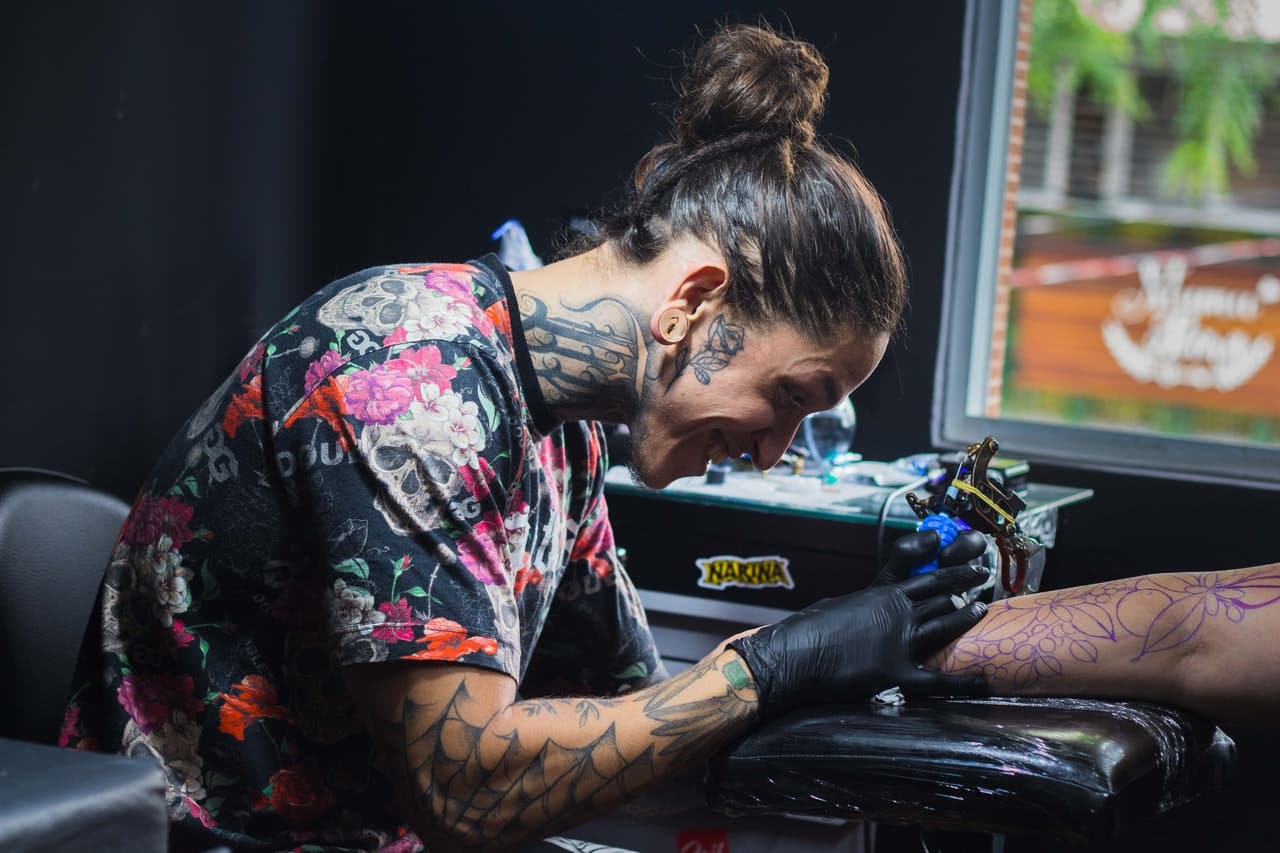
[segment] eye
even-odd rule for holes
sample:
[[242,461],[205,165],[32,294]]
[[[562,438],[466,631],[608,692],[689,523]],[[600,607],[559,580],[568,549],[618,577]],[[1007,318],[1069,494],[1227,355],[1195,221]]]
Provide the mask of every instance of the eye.
[[782,388],[782,394],[785,405],[790,408],[801,409],[805,407],[805,398],[802,392],[790,385],[784,385]]

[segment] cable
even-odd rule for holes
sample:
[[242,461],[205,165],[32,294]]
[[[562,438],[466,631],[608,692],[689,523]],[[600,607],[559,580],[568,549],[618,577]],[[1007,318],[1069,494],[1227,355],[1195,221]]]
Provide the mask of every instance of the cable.
[[876,530],[876,540],[874,565],[878,571],[883,562],[884,537],[888,513],[893,502],[900,498],[908,492],[926,485],[929,481],[929,476],[923,476],[893,490],[885,500],[879,512]]

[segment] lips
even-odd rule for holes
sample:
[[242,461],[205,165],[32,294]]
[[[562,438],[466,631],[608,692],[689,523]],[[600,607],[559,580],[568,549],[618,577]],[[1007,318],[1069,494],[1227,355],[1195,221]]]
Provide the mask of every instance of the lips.
[[714,432],[709,440],[706,451],[706,458],[713,463],[718,463],[733,456],[732,452],[729,448],[723,434],[718,432]]

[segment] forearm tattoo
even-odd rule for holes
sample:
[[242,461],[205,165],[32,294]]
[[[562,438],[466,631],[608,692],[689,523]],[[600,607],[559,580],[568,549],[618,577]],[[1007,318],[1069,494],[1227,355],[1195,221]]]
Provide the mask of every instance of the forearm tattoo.
[[677,352],[675,372],[665,390],[670,391],[676,380],[690,369],[699,383],[707,386],[711,380],[711,374],[727,367],[731,358],[743,350],[747,331],[743,326],[730,322],[722,314],[716,316],[711,325],[707,338],[699,349],[685,348]]
[[519,298],[523,326],[531,357],[546,390],[548,403],[562,419],[571,419],[587,411],[599,419],[618,422],[626,421],[635,410],[639,398],[644,357],[641,326],[632,311],[622,301],[607,296],[576,307],[561,300],[562,313],[551,314],[545,301],[525,292]]
[[1280,565],[1228,573],[1150,575],[1035,596],[1006,599],[992,606],[989,616],[945,651],[938,665],[944,672],[982,672],[990,683],[1011,682],[1017,688],[1028,688],[1048,679],[1060,677],[1074,664],[1089,665],[1114,658],[1107,647],[1124,642],[1137,651],[1128,660],[1134,664],[1152,655],[1186,647],[1198,639],[1203,628],[1214,620],[1243,621],[1249,612],[1280,602]]
[[[740,664],[731,660],[722,670],[711,660],[676,678],[626,697],[534,699],[516,703],[512,714],[481,721],[475,717],[486,712],[469,694],[465,677],[444,704],[420,704],[406,698],[401,718],[384,728],[384,745],[393,765],[391,769],[419,814],[426,815],[434,828],[468,846],[506,844],[548,834],[611,809],[663,775],[705,757],[730,737],[742,731],[755,708],[754,686]],[[547,737],[548,718],[552,718],[557,734]],[[637,721],[645,728],[639,735],[629,728]]]

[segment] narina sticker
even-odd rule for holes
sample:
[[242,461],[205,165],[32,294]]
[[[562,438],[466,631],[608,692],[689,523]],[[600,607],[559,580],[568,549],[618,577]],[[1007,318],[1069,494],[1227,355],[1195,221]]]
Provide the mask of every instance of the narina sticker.
[[700,571],[698,585],[704,588],[721,590],[731,586],[747,588],[768,588],[781,587],[789,589],[794,588],[793,580],[789,572],[787,559],[777,555],[750,557],[742,557],[730,555],[720,555],[694,560]]

